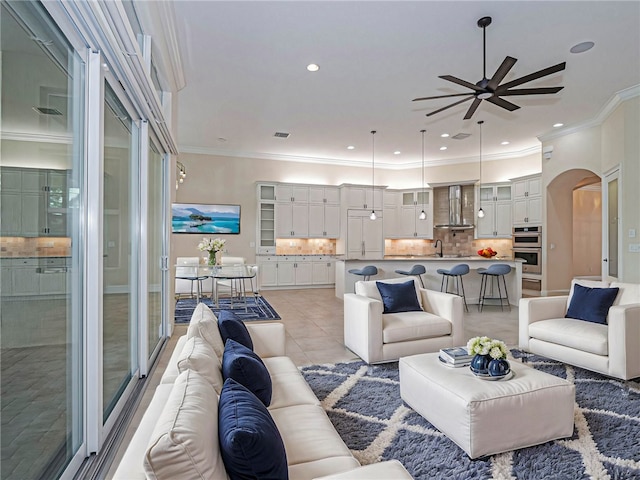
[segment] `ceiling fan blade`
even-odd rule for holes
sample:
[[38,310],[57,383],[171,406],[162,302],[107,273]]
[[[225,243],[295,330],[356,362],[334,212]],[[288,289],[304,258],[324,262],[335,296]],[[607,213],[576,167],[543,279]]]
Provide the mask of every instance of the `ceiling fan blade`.
[[491,90],[496,90],[500,83],[504,78],[513,66],[517,61],[514,57],[507,56],[504,60],[486,86]]
[[462,96],[467,96],[474,95],[473,91],[468,93],[451,94],[443,95],[426,97],[416,98],[411,101],[418,101],[435,99],[451,97]]
[[476,98],[467,111],[464,118],[466,120],[471,118],[475,112],[482,101],[481,99],[477,98]]
[[552,66],[519,78],[501,85],[500,85],[499,89],[506,89],[546,76],[564,70],[566,66],[566,62],[562,62],[562,63]]
[[450,108],[458,105],[469,100],[474,97],[470,97],[463,99],[453,103],[449,105],[429,113],[425,115],[427,116],[431,116],[438,113]]
[[493,97],[486,99],[488,101],[509,111],[513,111],[519,109],[520,107],[497,96],[493,96]]
[[554,94],[565,88],[561,86],[559,87],[530,88],[519,89],[515,90],[507,90],[503,91],[499,89],[496,91],[496,95],[502,96],[523,95]]
[[482,92],[485,90],[484,89],[474,84],[450,75],[444,75],[438,77],[446,80],[471,89],[478,92]]

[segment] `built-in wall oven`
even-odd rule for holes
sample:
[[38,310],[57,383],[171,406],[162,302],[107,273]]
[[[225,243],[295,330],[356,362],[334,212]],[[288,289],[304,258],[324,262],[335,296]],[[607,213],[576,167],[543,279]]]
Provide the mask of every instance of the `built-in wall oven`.
[[514,227],[512,234],[512,248],[514,259],[522,259],[524,262],[522,266],[523,273],[542,275],[542,226],[529,227]]

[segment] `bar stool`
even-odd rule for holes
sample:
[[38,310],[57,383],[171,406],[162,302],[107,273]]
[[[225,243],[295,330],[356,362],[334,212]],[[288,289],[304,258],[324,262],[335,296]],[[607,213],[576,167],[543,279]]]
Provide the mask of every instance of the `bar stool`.
[[[437,274],[442,274],[441,291],[444,291],[448,293],[449,288],[448,285],[450,277],[454,277],[456,282],[456,295],[462,296],[464,303],[466,312],[468,312],[468,307],[466,302],[466,298],[463,285],[462,276],[469,273],[469,266],[466,264],[458,264],[448,270],[444,269],[437,269]],[[460,295],[460,288],[462,291],[462,295]],[[446,279],[446,288],[445,285],[445,277]]]
[[[478,273],[482,275],[480,291],[480,298],[478,308],[481,312],[485,301],[486,300],[500,300],[501,311],[503,308],[505,299],[510,311],[510,306],[506,282],[505,275],[510,273],[511,267],[506,264],[494,264],[486,269],[482,268],[478,269]],[[498,293],[497,297],[493,296],[487,297],[486,294],[487,285],[490,281],[491,285],[491,290],[490,295],[493,295],[494,281],[497,285]],[[500,283],[500,278],[502,278],[504,289],[504,296],[503,298]],[[491,278],[489,281],[487,277]]]
[[362,269],[351,269],[347,272],[355,275],[362,276],[364,281],[369,281],[370,277],[378,274],[378,270],[376,266],[371,265],[363,267]]
[[423,280],[421,276],[421,275],[426,273],[426,268],[422,265],[414,265],[409,271],[399,270],[395,270],[395,274],[396,273],[403,275],[412,276],[417,276],[420,281],[422,288],[425,288]]

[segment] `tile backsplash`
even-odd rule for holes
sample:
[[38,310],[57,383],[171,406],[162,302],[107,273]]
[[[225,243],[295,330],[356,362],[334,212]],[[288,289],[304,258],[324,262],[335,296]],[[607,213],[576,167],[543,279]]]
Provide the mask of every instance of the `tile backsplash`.
[[477,250],[484,248],[489,247],[498,252],[498,257],[512,257],[512,244],[511,239],[473,239],[473,229],[461,231],[456,231],[441,229],[434,229],[434,240],[402,239],[385,239],[385,255],[389,256],[398,255],[414,255],[418,256],[429,255],[439,252],[439,244],[437,251],[434,247],[436,240],[440,239],[442,242],[442,250],[443,254],[448,255],[455,254],[465,256],[472,256],[477,255]]
[[278,239],[276,242],[276,255],[336,255],[336,243],[335,239]]
[[59,257],[70,256],[71,252],[71,239],[67,237],[0,237],[0,257]]

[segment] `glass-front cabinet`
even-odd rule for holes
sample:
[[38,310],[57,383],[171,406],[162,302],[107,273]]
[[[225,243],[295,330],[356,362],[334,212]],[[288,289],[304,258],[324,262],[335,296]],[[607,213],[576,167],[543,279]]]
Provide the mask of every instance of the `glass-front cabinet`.
[[476,189],[478,209],[481,207],[484,213],[484,217],[478,217],[476,233],[477,238],[510,238],[512,231],[512,201],[511,184],[485,184]]
[[276,184],[257,184],[257,190],[258,206],[257,239],[256,252],[263,254],[275,254],[276,238],[276,203]]

